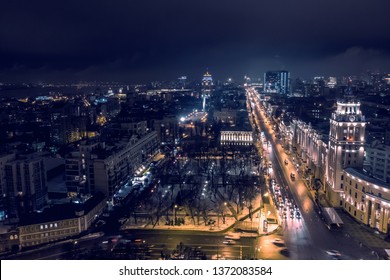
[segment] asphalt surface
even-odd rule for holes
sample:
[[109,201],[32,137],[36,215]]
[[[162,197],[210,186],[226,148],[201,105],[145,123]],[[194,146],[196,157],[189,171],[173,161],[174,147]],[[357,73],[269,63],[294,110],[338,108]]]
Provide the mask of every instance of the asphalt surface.
[[[255,105],[253,113],[259,126],[258,131],[263,131],[266,138],[270,143],[271,147],[265,147],[268,159],[272,164],[272,171],[270,175],[280,187],[282,195],[298,208],[302,219],[292,218],[288,215],[286,219],[282,218],[282,224],[280,230],[274,234],[251,238],[243,237],[229,244],[224,244],[224,233],[188,231],[150,230],[141,230],[135,229],[120,233],[118,220],[122,213],[112,216],[103,229],[106,234],[85,239],[70,240],[42,247],[38,249],[19,253],[3,259],[23,259],[27,260],[38,259],[69,259],[78,254],[99,247],[108,242],[121,239],[140,240],[149,246],[149,259],[160,259],[162,254],[170,254],[181,242],[185,246],[199,249],[210,259],[302,259],[306,260],[335,259],[378,259],[377,255],[372,253],[372,249],[368,246],[364,246],[357,240],[358,234],[351,234],[347,230],[353,229],[353,222],[348,221],[346,229],[339,231],[329,231],[319,216],[315,205],[299,174],[294,169],[291,158],[287,157],[279,143],[275,139],[274,134],[267,122],[259,107]],[[330,254],[331,250],[336,250],[341,254],[337,256]],[[291,171],[295,173],[296,178],[293,182],[290,178]],[[251,92],[248,97],[253,99],[252,103],[256,104],[253,94]],[[288,158],[290,164],[283,163]],[[260,134],[255,138],[260,140]]]
[[[334,256],[328,254],[327,251],[336,250],[342,254],[336,258],[343,259],[375,259],[378,257],[372,254],[372,250],[359,244],[356,240],[351,238],[349,234],[342,231],[337,232],[329,231],[320,218],[314,203],[310,197],[309,192],[303,182],[304,179],[293,169],[291,157],[289,160],[289,164],[285,166],[284,161],[286,156],[280,144],[276,143],[275,135],[267,121],[264,114],[256,101],[253,93],[249,93],[252,100],[255,105],[253,109],[258,124],[260,124],[260,131],[263,131],[267,140],[272,144],[268,151],[269,160],[272,162],[272,168],[271,177],[275,179],[277,184],[286,187],[286,191],[300,210],[302,216],[302,220],[290,219],[284,219],[280,236],[289,252],[287,256],[291,259],[325,259],[334,258]],[[293,182],[290,178],[291,171],[295,173],[296,178]]]

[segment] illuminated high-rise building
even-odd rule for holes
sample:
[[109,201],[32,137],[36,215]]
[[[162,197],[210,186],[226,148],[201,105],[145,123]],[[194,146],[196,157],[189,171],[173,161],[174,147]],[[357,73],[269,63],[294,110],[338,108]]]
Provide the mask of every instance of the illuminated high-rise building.
[[267,71],[264,75],[264,91],[268,93],[276,93],[285,95],[290,93],[290,73],[287,71]]
[[203,107],[203,112],[205,111],[206,107],[206,99],[209,98],[211,93],[213,89],[213,79],[211,73],[210,75],[208,71],[203,75],[202,82],[202,89]]
[[337,78],[335,77],[329,77],[327,83],[326,82],[327,87],[331,88],[335,88],[337,84]]
[[188,76],[182,76],[178,78],[180,88],[184,89],[186,87],[187,77]]
[[343,169],[350,167],[362,169],[364,156],[365,132],[366,121],[360,109],[360,102],[356,101],[352,97],[348,97],[347,99],[337,102],[337,108],[335,112],[333,112],[330,121],[330,127],[327,164],[326,168],[327,194],[329,201],[335,206],[341,206],[341,201],[344,191],[345,186],[343,186]]

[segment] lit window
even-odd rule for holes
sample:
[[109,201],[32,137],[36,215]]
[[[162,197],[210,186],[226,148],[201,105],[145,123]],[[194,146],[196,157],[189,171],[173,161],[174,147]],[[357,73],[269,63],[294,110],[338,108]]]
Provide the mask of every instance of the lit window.
[[40,225],[40,229],[43,229],[43,225]]
[[54,223],[54,227],[58,227],[57,223]]
[[48,227],[47,223],[45,226],[45,229],[49,228]]

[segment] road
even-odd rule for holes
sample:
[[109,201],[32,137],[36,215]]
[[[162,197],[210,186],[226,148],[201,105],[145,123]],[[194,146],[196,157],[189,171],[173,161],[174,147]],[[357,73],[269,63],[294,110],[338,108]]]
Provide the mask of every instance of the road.
[[[66,242],[45,246],[40,249],[19,253],[7,259],[69,259],[73,255],[99,246],[105,241],[115,239],[119,234],[125,239],[143,239],[150,249],[150,258],[157,259],[161,257],[161,253],[169,254],[181,242],[186,246],[197,248],[205,253],[208,259],[316,259],[331,259],[335,257],[326,252],[330,250],[338,250],[342,255],[337,259],[376,259],[376,256],[371,254],[371,250],[361,246],[346,233],[342,231],[337,232],[329,231],[325,226],[315,210],[315,206],[301,178],[292,163],[292,159],[285,154],[281,145],[275,141],[275,135],[261,107],[255,91],[248,88],[247,94],[252,108],[254,119],[252,123],[256,124],[258,133],[264,132],[264,136],[267,140],[267,145],[263,146],[266,151],[266,156],[272,167],[271,177],[280,188],[283,202],[287,204],[286,199],[291,203],[291,207],[296,206],[301,215],[301,219],[287,215],[286,219],[282,218],[282,230],[272,235],[262,236],[255,238],[242,238],[231,244],[224,244],[225,239],[223,233],[204,233],[192,231],[134,230],[123,232],[119,230],[119,218],[123,216],[125,209],[118,211],[117,215],[111,216],[107,222],[104,236],[88,239],[78,239],[76,244],[73,240]],[[291,171],[295,173],[296,178],[293,182],[290,178]],[[261,135],[256,135],[254,139],[261,139]],[[286,166],[284,162],[286,158],[289,162]]]
[[44,260],[63,259],[69,259],[72,254],[96,248],[107,241],[116,240],[136,240],[141,239],[150,247],[150,259],[160,259],[161,253],[166,254],[170,254],[176,248],[178,244],[183,243],[184,246],[196,248],[205,253],[208,259],[224,259],[228,260],[247,259],[251,259],[256,257],[256,251],[255,238],[247,238],[243,237],[238,240],[233,240],[234,244],[223,244],[226,240],[222,234],[193,232],[189,231],[180,231],[168,232],[165,230],[130,230],[132,231],[123,232],[119,235],[104,236],[87,240],[78,240],[76,244],[72,241],[56,244],[13,256],[7,259],[23,259],[27,260],[38,259]]
[[[376,256],[372,255],[370,249],[362,247],[347,234],[342,231],[334,232],[327,229],[317,213],[314,203],[310,197],[309,192],[303,182],[305,178],[301,178],[294,166],[293,167],[292,161],[284,151],[282,146],[276,142],[275,133],[266,117],[259,100],[257,92],[253,89],[249,88],[247,92],[250,104],[252,104],[253,115],[259,132],[263,131],[266,139],[272,145],[268,148],[267,155],[269,160],[272,164],[272,171],[270,175],[275,180],[278,185],[285,189],[287,195],[298,208],[302,216],[302,220],[285,218],[282,225],[281,238],[284,240],[286,248],[288,248],[288,255],[290,259],[328,259],[333,257],[326,252],[330,250],[337,250],[342,254],[340,259],[376,259]],[[292,181],[289,175],[293,172],[297,178]],[[289,165],[284,163],[287,158]],[[258,139],[262,139],[259,134]]]

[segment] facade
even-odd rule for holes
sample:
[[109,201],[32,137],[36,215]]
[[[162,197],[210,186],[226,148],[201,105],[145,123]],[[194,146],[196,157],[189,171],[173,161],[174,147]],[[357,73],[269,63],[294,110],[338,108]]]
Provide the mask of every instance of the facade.
[[323,138],[325,138],[313,128],[312,129],[311,125],[299,120],[293,120],[292,125],[293,129],[291,133],[293,135],[292,146],[298,155],[307,166],[307,170],[302,170],[303,172],[306,171],[313,177],[311,178],[319,179],[322,184],[324,183],[325,179],[325,171],[327,163],[327,151],[328,153],[327,145]]
[[[363,172],[363,166],[365,135],[365,119],[360,110],[360,103],[356,101],[337,101],[337,108],[330,121],[329,142],[309,125],[299,120],[293,120],[291,125],[292,143],[293,149],[311,171],[313,178],[325,181],[323,189],[326,193],[328,201],[335,207],[341,207],[359,222],[386,234],[390,232],[390,185],[383,180],[385,178],[384,171],[388,165],[389,153],[385,146],[377,142],[367,149],[366,169],[371,173]],[[378,175],[376,179],[370,175],[375,175],[375,169]]]
[[0,229],[0,253],[5,252],[13,251],[17,251],[19,248],[19,232],[17,228],[6,226],[1,226]]
[[216,122],[220,122],[223,124],[231,124],[229,125],[236,123],[236,118],[237,120],[236,114],[237,116],[237,111],[224,108],[220,111],[214,111],[213,114],[214,119]]
[[142,136],[133,135],[130,139],[125,138],[113,145],[109,145],[105,143],[100,143],[94,142],[90,143],[86,142],[80,146],[80,151],[69,154],[66,160],[65,170],[66,174],[66,183],[69,194],[76,193],[83,189],[85,193],[93,193],[100,192],[107,196],[112,196],[120,185],[134,173],[136,169],[158,151],[159,146],[158,135],[156,131],[152,131]]
[[38,210],[45,206],[47,199],[47,185],[46,170],[44,164],[44,160],[41,158],[32,158],[30,159],[23,159],[17,160],[7,163],[5,167],[7,195],[8,199],[8,214],[9,218],[18,218],[20,214]]
[[97,194],[86,201],[82,203],[71,203],[52,206],[41,213],[35,213],[24,218],[19,225],[19,240],[21,248],[47,243],[77,235],[87,230],[98,215],[100,215],[106,205],[106,198],[101,194]]
[[343,173],[342,178],[342,183],[344,187],[342,206],[351,216],[360,222],[383,233],[388,234],[390,231],[390,185],[379,180],[373,178],[364,173],[363,172],[353,168],[346,168]]
[[0,155],[0,222],[5,220],[7,217],[7,199],[6,201],[7,193],[6,177],[5,168],[6,164],[11,161],[15,160],[16,155],[13,153],[11,154],[6,154]]
[[221,131],[221,145],[233,145],[244,146],[248,146],[253,144],[253,131],[241,130],[226,129]]
[[247,112],[244,110],[236,110],[234,122],[233,124],[233,119],[229,119],[228,118],[229,122],[224,123],[225,125],[221,130],[221,136],[220,141],[221,145],[226,146],[233,146],[250,147],[253,143],[253,132],[249,122],[249,118]]
[[72,152],[66,156],[65,161],[65,183],[67,190],[69,196],[76,196],[81,193],[83,194],[94,193],[90,186],[90,182],[87,181],[87,177],[89,177],[91,169],[89,166],[89,160],[91,156],[91,152],[99,147],[98,141],[92,140],[88,141],[81,141],[79,147],[79,151]]
[[290,93],[290,73],[287,71],[267,71],[264,75],[264,92],[269,93],[276,93],[285,95]]
[[328,158],[326,168],[326,174],[327,198],[333,206],[341,206],[341,195],[344,191],[341,177],[344,169],[350,167],[361,169],[363,168],[365,137],[365,127],[366,123],[365,118],[360,110],[360,102],[357,101],[351,100],[339,101],[337,103],[337,108],[335,112],[333,112],[330,122],[330,128],[328,149]]
[[379,141],[374,141],[370,146],[366,147],[366,154],[365,169],[374,177],[386,183],[390,183],[390,146],[381,144]]

